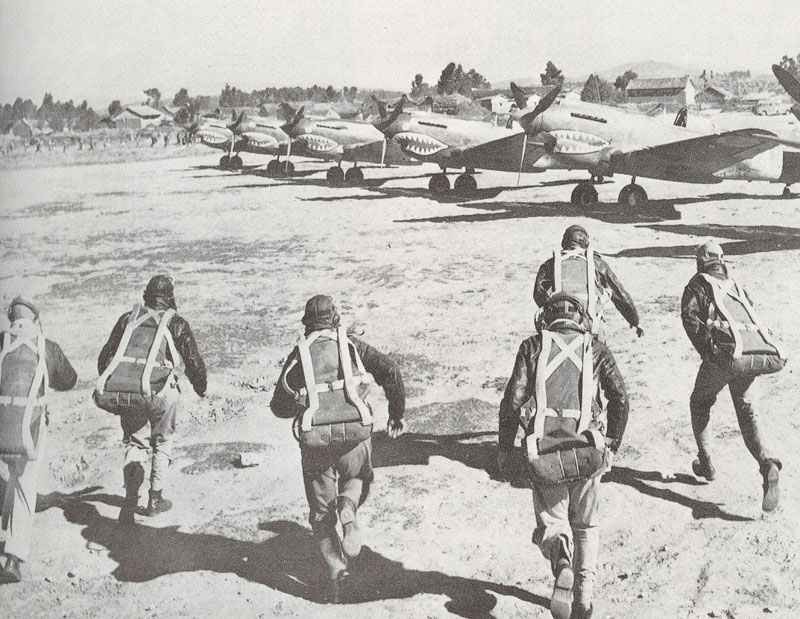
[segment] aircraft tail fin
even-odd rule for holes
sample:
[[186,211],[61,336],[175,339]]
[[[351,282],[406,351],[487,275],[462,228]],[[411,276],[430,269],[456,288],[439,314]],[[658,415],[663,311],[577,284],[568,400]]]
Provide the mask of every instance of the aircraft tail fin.
[[688,114],[688,107],[683,107],[678,110],[673,124],[676,126],[685,127],[687,126]]

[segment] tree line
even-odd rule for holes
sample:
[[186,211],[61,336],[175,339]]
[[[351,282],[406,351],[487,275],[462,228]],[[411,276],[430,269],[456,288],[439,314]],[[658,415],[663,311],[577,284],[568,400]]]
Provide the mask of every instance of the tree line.
[[72,99],[65,102],[54,100],[52,93],[46,92],[38,108],[31,99],[24,99],[17,97],[13,104],[5,103],[0,110],[0,131],[6,133],[15,122],[25,119],[41,129],[45,124],[53,130],[58,132],[68,129],[80,131],[86,131],[96,128],[100,120],[100,116],[89,106],[85,99],[77,106]]

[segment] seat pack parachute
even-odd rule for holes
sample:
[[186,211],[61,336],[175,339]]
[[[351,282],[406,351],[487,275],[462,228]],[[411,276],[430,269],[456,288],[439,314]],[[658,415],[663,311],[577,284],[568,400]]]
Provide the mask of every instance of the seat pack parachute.
[[[373,378],[366,370],[355,346],[348,340],[344,327],[314,331],[309,336],[301,335],[297,343],[298,356],[303,376],[304,386],[298,394],[298,401],[301,411],[296,420],[299,429],[298,440],[305,447],[354,446],[371,435],[373,419],[368,397]],[[283,373],[284,387],[289,393],[293,391],[285,381],[291,366]]]
[[5,459],[21,457],[31,460],[36,459],[40,427],[45,410],[44,397],[48,384],[48,373],[46,365],[45,338],[40,327],[31,320],[21,319],[12,323],[9,331],[1,333],[2,347],[0,354],[0,458]]
[[577,299],[582,303],[591,322],[593,333],[598,329],[602,313],[602,306],[599,302],[596,287],[596,279],[593,250],[589,247],[583,248],[577,248],[563,250],[557,247],[553,252],[553,277],[554,293],[562,292]]
[[[595,389],[593,369],[592,335],[580,329],[568,329],[550,330],[546,328],[541,331],[541,348],[536,369],[533,395],[521,408],[521,422],[526,432],[526,448],[532,474],[538,483],[553,485],[587,479],[601,472],[608,461],[603,433],[589,428],[592,419],[592,400]],[[555,323],[565,327],[568,320],[559,320]]]
[[712,340],[722,353],[714,360],[719,364],[727,365],[730,369],[739,374],[753,376],[777,372],[785,366],[787,360],[777,341],[768,330],[762,325],[754,308],[743,289],[731,278],[722,280],[703,273],[704,280],[709,283],[713,296],[713,307],[709,309],[707,324]]
[[172,309],[158,311],[147,307],[135,305],[130,315],[119,345],[109,365],[97,380],[94,396],[95,403],[101,408],[114,414],[122,414],[148,406],[173,376],[180,357],[168,328],[169,322],[176,312]]

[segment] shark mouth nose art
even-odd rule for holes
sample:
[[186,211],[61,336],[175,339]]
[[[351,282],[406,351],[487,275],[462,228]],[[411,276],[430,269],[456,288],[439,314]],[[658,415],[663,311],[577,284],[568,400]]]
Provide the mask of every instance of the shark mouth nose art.
[[422,134],[411,132],[402,132],[395,135],[394,137],[398,142],[403,150],[413,155],[424,156],[428,156],[446,149],[447,145],[432,137]]
[[333,151],[339,147],[338,143],[325,137],[311,134],[307,134],[300,137],[299,139],[309,151],[321,153],[325,153]]

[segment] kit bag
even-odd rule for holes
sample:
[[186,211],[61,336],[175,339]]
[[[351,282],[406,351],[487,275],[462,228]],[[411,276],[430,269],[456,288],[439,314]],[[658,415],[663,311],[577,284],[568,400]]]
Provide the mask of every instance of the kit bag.
[[596,279],[594,259],[594,252],[590,247],[584,248],[579,248],[565,250],[560,248],[553,249],[553,270],[554,294],[561,292],[578,299],[586,310],[587,317],[590,323],[592,332],[596,333],[602,319],[602,304],[599,299],[596,287]]
[[[301,366],[304,384],[297,396],[300,412],[296,418],[296,435],[302,447],[315,448],[340,447],[345,449],[354,447],[371,436],[373,421],[372,407],[369,402],[369,393],[374,380],[366,370],[356,348],[348,338],[343,326],[333,330],[321,330],[312,332],[308,337],[301,335],[297,343],[297,357]],[[296,360],[283,373],[284,388],[290,393],[294,391],[285,381]]]
[[20,319],[12,323],[9,331],[1,333],[2,350],[0,354],[0,459],[23,458],[34,461],[38,455],[39,434],[46,410],[45,395],[48,385],[48,373],[46,365],[45,337],[40,327],[29,319]]
[[526,432],[525,444],[531,477],[536,484],[550,486],[588,479],[603,472],[609,466],[609,457],[603,434],[597,430],[588,429],[592,418],[591,403],[595,387],[593,372],[592,337],[590,333],[569,330],[554,331],[546,330],[541,331],[542,347],[536,368],[534,394],[521,408],[521,422]]
[[709,317],[706,324],[713,342],[720,351],[714,359],[715,363],[740,375],[755,376],[777,372],[784,368],[787,360],[777,340],[759,319],[755,309],[742,288],[731,278],[722,280],[703,273],[703,278],[709,283],[713,297],[713,307],[709,307]]
[[116,415],[122,415],[132,412],[148,411],[157,408],[160,394],[171,380],[175,380],[175,365],[180,358],[168,327],[170,321],[175,314],[174,309],[156,310],[135,304],[130,314],[119,345],[109,365],[97,380],[93,398],[98,407]]

